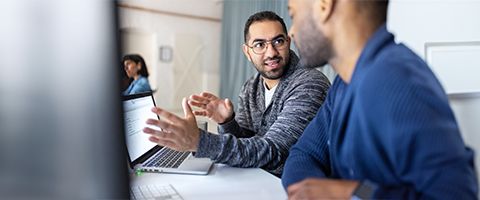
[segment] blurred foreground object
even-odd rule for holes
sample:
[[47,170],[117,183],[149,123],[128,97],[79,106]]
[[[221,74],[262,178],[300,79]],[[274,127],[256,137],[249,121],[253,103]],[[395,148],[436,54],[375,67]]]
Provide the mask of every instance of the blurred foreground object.
[[0,90],[0,199],[128,199],[128,181],[125,159],[119,78],[120,78],[115,5],[113,1],[97,0],[47,0],[37,1],[15,0],[2,0],[0,4],[0,53],[1,57]]

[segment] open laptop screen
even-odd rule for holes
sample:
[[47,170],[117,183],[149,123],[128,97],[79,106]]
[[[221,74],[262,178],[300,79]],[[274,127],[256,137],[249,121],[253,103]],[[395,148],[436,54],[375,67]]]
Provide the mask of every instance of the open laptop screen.
[[[130,161],[134,161],[150,150],[156,146],[156,144],[148,140],[149,136],[143,132],[143,128],[147,126],[146,121],[151,118],[155,119],[157,116],[150,109],[155,106],[153,97],[152,97],[151,93],[144,93],[125,97],[123,102],[124,110],[125,129],[127,149],[129,155]],[[154,127],[150,127],[154,129],[159,129]]]

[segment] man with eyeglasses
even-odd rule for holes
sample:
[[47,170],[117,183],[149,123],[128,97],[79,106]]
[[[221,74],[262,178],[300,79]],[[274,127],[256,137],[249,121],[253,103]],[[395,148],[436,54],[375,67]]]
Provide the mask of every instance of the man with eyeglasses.
[[[215,163],[222,163],[237,167],[260,167],[275,175],[280,176],[290,148],[297,140],[309,122],[314,116],[324,100],[330,84],[327,78],[319,71],[299,65],[299,57],[290,48],[290,39],[283,19],[271,11],[263,11],[250,16],[245,26],[243,51],[248,60],[252,62],[258,72],[243,85],[239,98],[238,112],[234,114],[232,102],[227,99],[221,99],[207,92],[190,96],[188,103],[185,98],[183,104],[186,118],[180,118],[159,108],[153,109],[161,118],[170,121],[170,123],[157,120],[151,120],[147,123],[159,126],[164,130],[159,131],[148,128],[143,130],[151,135],[151,141],[181,151],[194,151],[196,157],[204,157],[212,159]],[[219,124],[219,134],[212,134],[196,128],[195,115],[208,117]],[[196,106],[202,110],[192,112],[190,106]]]

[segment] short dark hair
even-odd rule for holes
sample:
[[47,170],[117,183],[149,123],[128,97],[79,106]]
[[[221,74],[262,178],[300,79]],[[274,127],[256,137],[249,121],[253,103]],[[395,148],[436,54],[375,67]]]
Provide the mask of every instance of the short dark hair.
[[247,21],[244,28],[244,38],[245,44],[247,41],[248,36],[249,38],[249,29],[251,25],[255,22],[268,21],[277,21],[281,23],[283,30],[286,35],[288,35],[287,29],[283,19],[280,17],[275,13],[271,11],[260,11],[262,12],[258,12],[250,16]]
[[140,55],[136,54],[128,54],[123,57],[122,65],[125,61],[130,60],[136,63],[136,64],[140,63],[141,64],[141,68],[139,72],[140,75],[146,77],[150,76],[149,75],[147,68],[147,66],[144,60]]
[[371,20],[380,24],[382,24],[386,22],[388,8],[389,0],[360,0],[355,2],[357,2],[357,9],[361,12],[367,11],[367,14],[370,19]]

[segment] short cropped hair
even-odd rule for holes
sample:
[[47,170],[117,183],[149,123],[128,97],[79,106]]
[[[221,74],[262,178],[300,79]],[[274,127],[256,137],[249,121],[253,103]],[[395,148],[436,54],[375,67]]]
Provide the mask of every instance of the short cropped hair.
[[262,12],[258,12],[250,16],[245,25],[244,30],[244,37],[245,43],[247,42],[249,35],[249,29],[251,25],[255,22],[268,21],[279,21],[282,26],[283,30],[286,35],[288,35],[287,29],[285,24],[284,20],[275,13],[271,11],[260,11]]
[[362,12],[366,11],[368,13],[366,13],[370,19],[371,20],[376,22],[382,24],[386,22],[388,8],[389,0],[358,0],[357,2],[356,0],[357,6],[357,10],[358,8],[360,12]]

